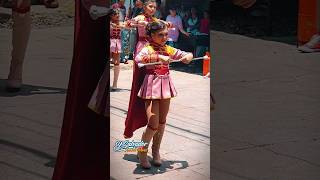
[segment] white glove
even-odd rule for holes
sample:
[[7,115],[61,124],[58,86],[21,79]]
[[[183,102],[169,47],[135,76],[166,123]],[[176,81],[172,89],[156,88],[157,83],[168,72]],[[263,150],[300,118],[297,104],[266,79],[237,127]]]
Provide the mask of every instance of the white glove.
[[102,17],[108,15],[110,12],[110,8],[108,8],[100,6],[92,5],[89,10],[89,13],[92,19],[95,20],[99,18],[100,17]]

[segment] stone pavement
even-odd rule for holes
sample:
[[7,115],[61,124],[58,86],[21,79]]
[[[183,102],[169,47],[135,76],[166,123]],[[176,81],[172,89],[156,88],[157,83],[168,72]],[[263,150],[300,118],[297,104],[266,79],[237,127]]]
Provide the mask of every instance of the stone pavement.
[[[132,179],[181,179],[200,180],[209,179],[210,175],[210,124],[209,93],[210,79],[206,79],[201,76],[175,71],[171,71],[171,75],[178,93],[177,97],[171,100],[171,105],[167,120],[167,124],[161,147],[161,154],[165,161],[163,166],[159,168],[154,167],[150,170],[143,170],[137,165],[138,161],[135,153],[114,152],[113,148],[116,140],[124,140],[123,136],[124,124],[130,96],[132,74],[132,70],[125,70],[123,67],[120,74],[118,87],[122,89],[118,92],[111,92],[110,108],[111,116],[110,124],[111,130],[110,154],[111,160],[111,177],[121,180]],[[144,128],[138,130],[130,140],[138,141],[141,137]],[[111,71],[111,82],[113,77]],[[122,64],[120,66],[128,66]]]
[[219,32],[213,32],[213,46],[215,54],[215,77],[213,87],[217,103],[216,110],[212,115],[211,134],[212,138],[211,165],[213,179],[220,180],[318,180],[320,176],[320,90],[320,53],[308,54],[299,53],[293,45],[251,38]]
[[32,30],[25,61],[24,78],[24,82],[25,86],[22,92],[14,94],[4,93],[4,87],[9,67],[11,43],[11,31],[7,29],[0,29],[0,180],[36,180],[51,179],[53,170],[52,166],[57,152],[64,108],[65,100],[65,96],[73,50],[73,26],[65,27],[42,29],[36,29]]

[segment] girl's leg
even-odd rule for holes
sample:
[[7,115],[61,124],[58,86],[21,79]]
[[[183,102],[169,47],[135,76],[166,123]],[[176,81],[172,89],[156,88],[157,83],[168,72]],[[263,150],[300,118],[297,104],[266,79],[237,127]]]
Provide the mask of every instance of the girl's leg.
[[118,53],[112,53],[112,55],[114,66],[114,75],[112,88],[115,89],[117,88],[117,84],[119,76],[120,70],[120,54]]
[[156,166],[161,166],[162,162],[160,157],[160,153],[159,151],[162,138],[164,133],[166,121],[166,118],[169,110],[170,104],[170,99],[162,99],[164,100],[160,100],[159,107],[159,123],[158,130],[155,134],[153,138],[152,151],[153,160],[153,164]]
[[12,45],[13,47],[12,52],[12,56],[9,75],[8,76],[7,87],[7,91],[19,91],[21,87],[22,83],[22,78],[23,64],[26,50],[29,38],[31,28],[31,24],[30,7],[31,3],[30,0],[14,0],[12,10],[13,21],[12,40]]
[[143,152],[138,152],[138,155],[140,163],[143,168],[150,168],[151,166],[150,162],[148,160],[147,153],[150,142],[152,138],[156,132],[158,128],[159,124],[159,100],[146,100],[145,103],[145,107],[148,120],[148,124],[146,129],[143,134],[141,140],[146,144],[143,148]]

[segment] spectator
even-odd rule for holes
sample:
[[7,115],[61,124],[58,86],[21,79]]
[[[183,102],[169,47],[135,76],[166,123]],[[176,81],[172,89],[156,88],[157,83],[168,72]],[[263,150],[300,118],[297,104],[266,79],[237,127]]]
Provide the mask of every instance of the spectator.
[[178,15],[183,19],[185,17],[186,13],[186,11],[183,4],[181,4],[181,7],[176,10]]
[[170,14],[167,16],[166,21],[171,23],[173,24],[173,28],[170,28],[168,31],[168,39],[167,44],[173,47],[176,47],[176,43],[178,40],[179,35],[179,31],[187,36],[191,35],[183,29],[182,21],[180,16],[176,14],[176,9],[175,7],[171,7],[169,10]]
[[126,14],[126,8],[124,4],[125,4],[125,0],[119,0],[118,3],[115,3],[111,5],[112,9],[119,9],[120,11],[120,21],[123,22],[126,18],[127,17]]
[[191,8],[191,18],[190,16],[187,22],[187,32],[191,33],[191,34],[195,35],[199,32],[200,22],[199,18],[197,14],[197,12],[195,8]]
[[186,10],[185,11],[185,7],[182,3],[179,9],[178,7],[177,11],[176,9],[178,15],[181,17],[183,26],[185,29],[187,26],[187,21],[190,16],[190,11]]
[[180,16],[182,17],[182,20],[184,28],[187,28],[188,26],[188,22],[187,24],[189,17],[190,19],[191,13],[190,15],[190,10],[186,11],[185,10],[184,16]]
[[161,1],[156,1],[157,7],[156,6],[156,11],[154,15],[156,18],[160,19],[164,18],[163,17],[161,10]]
[[200,24],[200,32],[202,33],[209,34],[209,28],[210,30],[209,25],[209,16],[208,11],[204,11],[203,15],[203,19],[201,19]]
[[140,0],[136,0],[135,3],[135,4],[131,12],[128,17],[130,19],[136,17],[138,15],[142,14],[143,8],[143,2]]

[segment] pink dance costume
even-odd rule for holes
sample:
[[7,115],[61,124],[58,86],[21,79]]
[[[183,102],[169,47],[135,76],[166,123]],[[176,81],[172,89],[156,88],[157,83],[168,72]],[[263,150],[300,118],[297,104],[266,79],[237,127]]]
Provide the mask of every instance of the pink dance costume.
[[[108,111],[109,105],[109,101],[108,97],[109,91],[109,75],[110,71],[108,66],[106,66],[104,71],[89,102],[88,107],[92,110],[98,114],[104,115],[104,116],[108,117],[109,115],[109,109]],[[121,53],[121,42],[120,35],[121,29],[112,27],[110,23],[110,53]]]
[[[146,75],[145,76],[142,84],[138,93],[138,97],[145,99],[168,99],[177,96],[177,92],[171,79],[169,69],[169,65],[163,65],[151,65],[145,66]],[[158,62],[159,60],[158,55],[170,56],[170,59],[177,60],[181,58],[188,53],[167,45],[162,46],[156,45],[152,42],[141,50],[136,57],[136,63],[143,63]]]
[[[135,57],[139,52],[140,50],[148,44],[149,37],[146,34],[145,26],[137,26],[138,37],[138,41],[136,45],[135,52]],[[157,21],[158,19],[154,17],[146,17],[146,16],[142,14],[137,16],[131,20],[133,24],[134,23],[138,23],[140,21],[144,21],[148,22],[148,23],[153,21]],[[130,22],[129,25],[130,26],[132,26]]]
[[112,27],[112,25],[110,25],[110,53],[121,53],[121,36],[120,38],[121,29],[119,28]]

